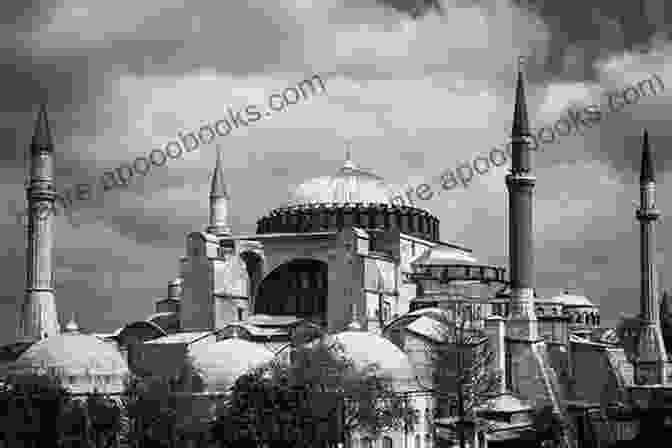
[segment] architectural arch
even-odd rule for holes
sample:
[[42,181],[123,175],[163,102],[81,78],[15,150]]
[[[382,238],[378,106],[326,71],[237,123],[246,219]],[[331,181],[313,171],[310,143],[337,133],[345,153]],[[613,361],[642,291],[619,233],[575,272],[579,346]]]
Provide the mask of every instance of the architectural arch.
[[261,281],[254,307],[254,314],[291,315],[306,319],[320,325],[326,325],[327,321],[328,275],[328,264],[317,259],[305,258],[299,258],[280,265],[272,271]]
[[240,253],[240,257],[244,264],[248,275],[249,281],[248,295],[251,306],[254,307],[254,300],[258,291],[259,286],[263,277],[263,269],[264,259],[255,251],[247,250]]
[[135,321],[124,326],[116,336],[119,346],[126,347],[132,344],[140,343],[167,335],[166,331],[156,324],[148,321]]

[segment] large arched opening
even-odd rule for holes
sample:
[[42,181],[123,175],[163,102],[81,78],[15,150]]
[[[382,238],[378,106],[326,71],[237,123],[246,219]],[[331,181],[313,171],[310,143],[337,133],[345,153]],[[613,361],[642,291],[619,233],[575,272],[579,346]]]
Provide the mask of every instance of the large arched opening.
[[249,280],[248,297],[251,308],[254,306],[255,300],[263,275],[263,261],[260,255],[252,251],[245,251],[240,254],[240,258],[244,262]]
[[327,322],[328,272],[328,263],[313,259],[295,259],[279,266],[263,279],[259,287],[255,302],[254,309],[254,314],[291,315],[306,319],[321,326],[325,326]]

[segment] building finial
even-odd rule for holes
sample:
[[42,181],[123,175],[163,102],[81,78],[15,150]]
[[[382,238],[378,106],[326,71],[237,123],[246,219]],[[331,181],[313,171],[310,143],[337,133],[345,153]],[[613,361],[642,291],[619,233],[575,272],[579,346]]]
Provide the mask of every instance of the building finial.
[[353,169],[355,168],[355,164],[353,163],[351,154],[352,140],[348,139],[345,142],[346,151],[345,156],[344,168],[348,168]]
[[79,331],[79,327],[75,319],[75,312],[73,312],[71,318],[71,319],[66,325],[66,332],[70,333],[77,332]]
[[655,173],[654,169],[652,153],[649,142],[648,135],[648,131],[644,128],[643,135],[642,160],[641,166],[640,179],[640,184],[645,184],[651,182],[655,182]]
[[524,73],[524,70],[526,61],[526,57],[524,56],[519,56],[518,59],[518,72],[520,73]]

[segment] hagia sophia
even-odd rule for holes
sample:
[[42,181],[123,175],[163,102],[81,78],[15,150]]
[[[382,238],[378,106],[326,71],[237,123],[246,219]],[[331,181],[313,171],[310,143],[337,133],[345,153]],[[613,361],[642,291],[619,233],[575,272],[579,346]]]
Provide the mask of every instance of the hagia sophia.
[[[391,431],[374,440],[363,434],[354,434],[348,445],[354,448],[431,448],[455,444],[456,400],[431,394],[430,348],[453,343],[447,323],[469,322],[470,345],[488,344],[495,356],[493,368],[503,374],[497,392],[477,413],[483,424],[469,434],[469,447],[521,446],[522,437],[532,431],[533,410],[548,405],[564,419],[571,419],[581,435],[565,432],[568,447],[595,428],[592,411],[616,403],[645,403],[655,395],[672,396],[672,369],[661,333],[655,252],[655,225],[660,213],[655,204],[656,187],[652,149],[644,132],[640,181],[640,206],[635,215],[641,226],[641,326],[635,357],[629,357],[614,329],[600,327],[600,308],[576,291],[566,290],[553,297],[538,297],[535,282],[533,217],[535,179],[523,75],[518,73],[512,131],[512,161],[507,179],[509,266],[494,266],[463,244],[441,240],[439,219],[427,210],[392,203],[393,191],[381,177],[354,164],[348,151],[344,165],[333,174],[308,180],[292,191],[288,202],[259,218],[255,234],[239,235],[228,224],[235,205],[226,188],[222,158],[218,155],[212,176],[207,228],[187,234],[185,255],[179,258],[177,275],[167,283],[167,296],[155,301],[155,313],[109,334],[82,332],[73,318],[62,330],[59,326],[54,285],[53,214],[39,215],[38,208],[55,203],[53,159],[54,151],[45,107],[40,109],[30,150],[31,167],[27,193],[29,223],[26,292],[20,309],[17,342],[1,349],[0,366],[3,375],[30,371],[54,374],[73,392],[121,393],[128,373],[178,379],[190,361],[198,371],[185,385],[184,419],[193,423],[210,419],[216,402],[243,373],[277,357],[288,359],[292,337],[299,332],[338,340],[358,367],[377,362],[382,371],[392,376],[397,391],[408,395],[422,418],[412,431]],[[616,423],[612,430],[623,438],[636,422]]]

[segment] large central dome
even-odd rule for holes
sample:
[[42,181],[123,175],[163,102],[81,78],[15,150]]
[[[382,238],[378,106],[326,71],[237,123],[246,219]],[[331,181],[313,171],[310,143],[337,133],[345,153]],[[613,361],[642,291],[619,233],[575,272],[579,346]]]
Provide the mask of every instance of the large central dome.
[[347,203],[382,204],[390,204],[393,191],[382,178],[369,171],[357,167],[348,157],[344,164],[335,175],[317,177],[306,181],[290,192],[289,206],[336,203],[343,204]]
[[350,227],[357,227],[367,230],[397,230],[406,234],[432,241],[439,240],[439,220],[426,210],[393,203],[394,191],[378,176],[369,171],[357,167],[347,154],[345,164],[333,175],[314,178],[302,183],[291,192],[288,204],[275,209],[257,221],[257,234],[284,233],[298,233],[332,231],[338,231]]

